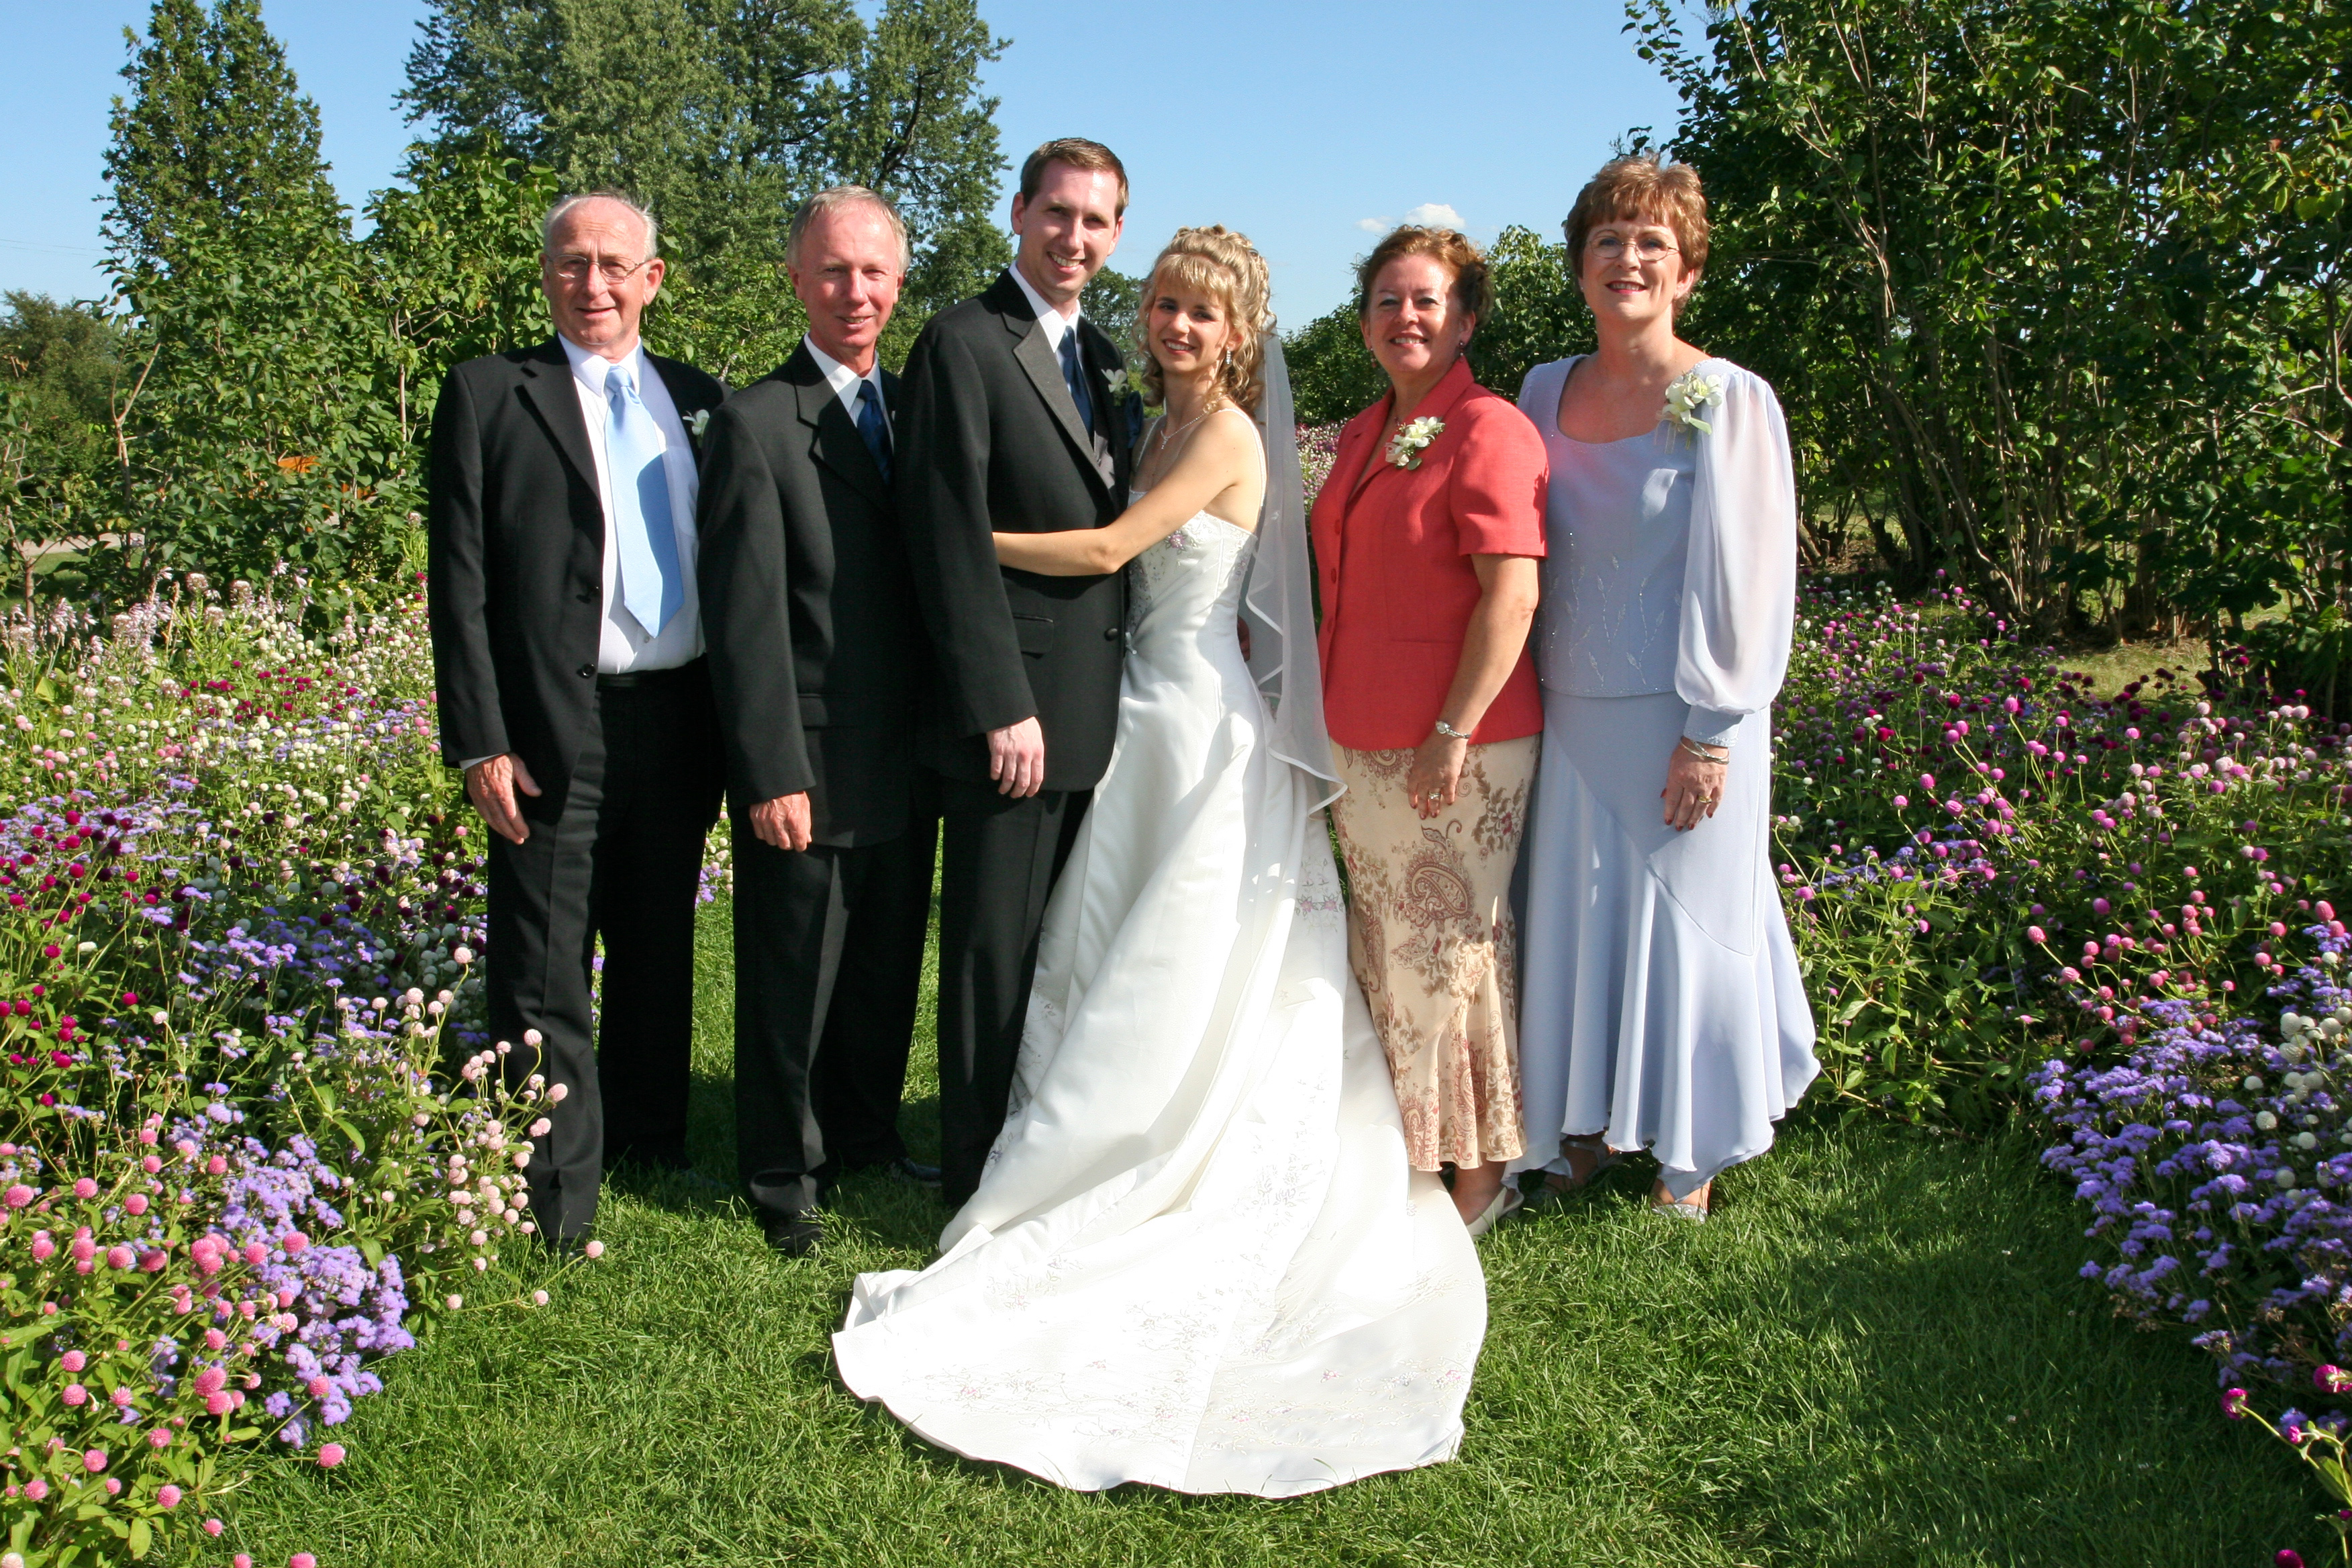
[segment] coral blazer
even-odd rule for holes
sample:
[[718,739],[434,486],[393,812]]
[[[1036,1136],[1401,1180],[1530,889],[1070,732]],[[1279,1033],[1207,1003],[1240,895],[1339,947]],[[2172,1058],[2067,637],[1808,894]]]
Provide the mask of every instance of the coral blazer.
[[[1430,735],[1457,669],[1470,617],[1483,595],[1470,557],[1483,553],[1542,558],[1549,459],[1541,436],[1512,402],[1475,384],[1465,362],[1457,362],[1415,411],[1415,417],[1440,418],[1444,426],[1411,470],[1386,462],[1381,437],[1391,416],[1392,394],[1349,420],[1340,433],[1333,466],[1310,516],[1322,613],[1318,639],[1328,732],[1339,743],[1359,751],[1416,747]],[[1538,733],[1543,724],[1533,664],[1524,648],[1508,678],[1472,734],[1475,742],[1507,740]]]

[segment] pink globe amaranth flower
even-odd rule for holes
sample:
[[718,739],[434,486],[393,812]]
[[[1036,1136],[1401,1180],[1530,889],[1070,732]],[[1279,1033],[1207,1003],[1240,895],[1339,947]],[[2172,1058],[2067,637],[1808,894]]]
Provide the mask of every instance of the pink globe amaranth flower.
[[109,1249],[106,1258],[109,1268],[120,1270],[127,1270],[132,1268],[137,1260],[136,1256],[129,1247],[118,1244]]
[[303,1232],[297,1230],[289,1232],[278,1241],[282,1250],[289,1257],[297,1256],[310,1245],[309,1239]]
[[109,1496],[119,1496],[122,1489],[122,1482],[117,1478],[110,1476],[106,1478],[103,1484],[105,1489]]
[[250,1266],[257,1268],[268,1262],[268,1248],[258,1241],[248,1242],[242,1251],[243,1259]]
[[233,1555],[232,1560],[232,1568],[253,1568],[253,1561],[249,1554],[240,1552]]
[[168,1483],[159,1489],[156,1499],[157,1505],[166,1510],[174,1509],[184,1495],[177,1485]]
[[146,1213],[149,1206],[149,1200],[144,1194],[132,1194],[126,1198],[124,1205],[125,1211],[135,1217],[142,1215]]
[[236,1406],[231,1394],[225,1391],[219,1391],[207,1395],[205,1400],[205,1408],[207,1415],[216,1416],[226,1415]]
[[583,1249],[584,1256],[591,1259],[599,1259],[604,1256],[605,1248],[602,1240],[591,1239],[584,1246]]
[[333,1385],[330,1380],[323,1376],[314,1376],[306,1384],[306,1393],[314,1400],[324,1402],[333,1391]]
[[27,1184],[18,1183],[11,1185],[5,1190],[5,1202],[9,1208],[19,1209],[29,1205],[37,1195],[36,1190]]
[[150,1431],[147,1436],[148,1440],[152,1447],[159,1449],[168,1447],[172,1441],[172,1432],[166,1427],[157,1427]]
[[87,1473],[96,1474],[105,1469],[109,1462],[109,1457],[104,1450],[93,1447],[85,1451],[82,1457],[82,1463]]
[[88,1390],[79,1383],[68,1384],[61,1392],[60,1396],[63,1403],[69,1406],[78,1407],[87,1403],[89,1398]]
[[31,1252],[37,1261],[45,1261],[56,1253],[57,1248],[54,1240],[44,1233],[36,1237],[31,1245]]
[[77,1349],[67,1351],[60,1358],[60,1365],[66,1372],[79,1373],[87,1364],[86,1353]]
[[98,1184],[92,1179],[86,1176],[77,1180],[73,1184],[72,1191],[75,1198],[86,1201],[94,1197],[98,1191]]
[[2030,925],[2026,933],[2030,941],[2039,944],[2046,942],[2046,931],[2038,925]]
[[2273,1559],[2274,1568],[2305,1568],[2305,1562],[2299,1553],[2291,1549],[2279,1549]]
[[2333,1364],[2324,1364],[2314,1370],[2313,1380],[2315,1385],[2325,1392],[2340,1394],[2352,1390],[2352,1373]]
[[202,1528],[209,1535],[216,1538],[223,1533],[225,1527],[222,1521],[216,1518],[209,1518],[202,1521]]
[[37,1502],[43,1500],[47,1496],[49,1489],[46,1479],[37,1476],[24,1484],[24,1494],[30,1500]]
[[341,1465],[346,1456],[346,1451],[340,1444],[330,1442],[321,1446],[317,1457],[317,1462],[320,1468],[332,1468]]
[[192,1382],[194,1391],[201,1394],[209,1395],[222,1390],[226,1386],[227,1377],[226,1371],[218,1367],[207,1367],[199,1372]]
[[2231,1387],[2224,1392],[2221,1402],[2224,1415],[2232,1420],[2242,1419],[2247,1415],[2248,1391],[2241,1387]]
[[316,1560],[312,1553],[307,1552],[296,1552],[289,1557],[287,1568],[316,1568]]

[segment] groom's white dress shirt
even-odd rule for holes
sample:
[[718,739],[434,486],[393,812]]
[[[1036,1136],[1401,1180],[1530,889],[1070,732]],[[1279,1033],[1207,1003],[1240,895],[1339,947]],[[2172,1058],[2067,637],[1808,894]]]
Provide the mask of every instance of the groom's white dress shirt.
[[1081,312],[1075,309],[1066,316],[1061,309],[1051,304],[1035,289],[1016,264],[1007,269],[1031,305],[1046,335],[1047,345],[1058,358],[1063,336],[1075,327]]
[[[872,368],[863,376],[834,358],[818,346],[813,336],[804,336],[803,344],[854,424],[859,421],[861,385],[871,383],[877,399],[883,398],[885,391],[878,354]],[[888,405],[886,399],[881,405],[888,419]]]
[[[570,363],[593,457],[604,531],[598,673],[614,674],[676,668],[690,661],[704,652],[696,577],[698,475],[685,427],[667,386],[639,344],[625,359],[614,363],[558,335]],[[664,466],[669,494],[677,567],[683,577],[683,601],[658,635],[649,635],[625,607],[618,594],[619,557],[606,443],[610,416],[607,388],[608,368],[617,362],[630,377],[665,440]]]

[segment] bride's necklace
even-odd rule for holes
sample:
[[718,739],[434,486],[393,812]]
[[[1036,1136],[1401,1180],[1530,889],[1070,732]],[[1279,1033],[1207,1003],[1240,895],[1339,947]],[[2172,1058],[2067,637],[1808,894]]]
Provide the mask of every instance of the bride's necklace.
[[[1164,417],[1157,432],[1158,439],[1152,458],[1163,465],[1167,455],[1180,440],[1207,417],[1223,405],[1222,398],[1211,397],[1199,412],[1171,434]],[[1155,480],[1162,476],[1156,468],[1152,476]]]

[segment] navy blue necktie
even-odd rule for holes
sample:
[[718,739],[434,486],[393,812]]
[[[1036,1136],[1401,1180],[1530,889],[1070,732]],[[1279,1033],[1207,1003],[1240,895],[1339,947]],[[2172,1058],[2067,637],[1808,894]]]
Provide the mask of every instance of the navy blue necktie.
[[860,432],[886,483],[891,477],[891,439],[881,397],[874,383],[869,379],[861,381],[856,424]]
[[1076,324],[1073,321],[1063,331],[1060,347],[1060,359],[1062,371],[1083,422],[1091,437],[1095,432],[1095,414],[1092,398],[1078,350]]

